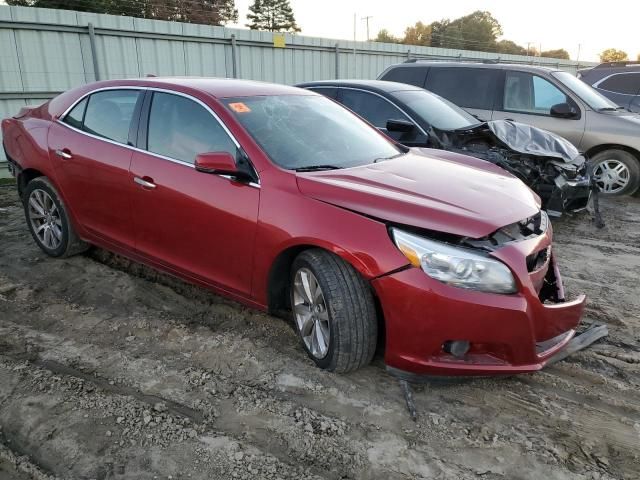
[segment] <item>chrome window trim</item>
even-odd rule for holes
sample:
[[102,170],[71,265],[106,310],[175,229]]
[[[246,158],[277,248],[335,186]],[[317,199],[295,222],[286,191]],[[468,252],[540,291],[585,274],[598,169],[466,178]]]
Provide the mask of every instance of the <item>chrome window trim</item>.
[[[380,94],[372,91],[357,87],[337,86],[324,85],[317,87],[313,86],[307,87],[308,89],[317,88],[337,88],[338,90],[342,89],[358,91],[374,95],[382,99],[397,109],[407,117],[410,121],[414,123],[421,133],[428,137],[428,135],[422,128],[419,123],[414,120],[414,118],[401,108],[392,101]],[[351,111],[351,109],[345,105],[340,101],[335,99],[339,104]],[[383,127],[376,127],[374,124],[374,127],[378,129]]]
[[619,72],[613,73],[607,76],[602,78],[592,85],[593,87],[598,89],[604,91],[618,95],[630,96],[633,97],[640,96],[640,90],[635,94],[623,93],[605,89],[598,86],[605,81],[615,76],[622,75],[638,75],[640,78],[640,71],[634,71],[632,72]]
[[[228,135],[239,150],[244,151],[237,140],[215,112],[202,101],[188,94],[172,90],[154,87],[142,86],[123,85],[119,86],[104,87],[90,91],[78,99],[59,116],[55,119],[57,123],[77,132],[95,139],[100,140],[138,152],[147,154],[181,165],[195,169],[195,165],[191,163],[169,157],[124,143],[122,143],[81,130],[74,127],[63,121],[67,114],[78,104],[91,95],[102,91],[117,90],[157,91],[163,93],[178,95],[194,101],[204,107],[214,118]],[[253,187],[260,188],[260,183],[259,182],[249,182],[248,185]],[[233,179],[228,175],[219,175],[221,178]],[[258,171],[254,170],[259,179]]]

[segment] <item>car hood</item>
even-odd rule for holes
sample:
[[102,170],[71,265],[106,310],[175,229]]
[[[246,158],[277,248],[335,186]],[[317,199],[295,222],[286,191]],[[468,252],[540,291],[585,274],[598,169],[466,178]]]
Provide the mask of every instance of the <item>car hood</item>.
[[489,162],[450,152],[428,149],[412,149],[410,153],[398,158],[362,166],[338,170],[297,173],[297,181],[301,193],[309,197],[382,220],[431,230],[476,238],[484,237],[502,227],[535,215],[539,210],[539,197],[515,177]]

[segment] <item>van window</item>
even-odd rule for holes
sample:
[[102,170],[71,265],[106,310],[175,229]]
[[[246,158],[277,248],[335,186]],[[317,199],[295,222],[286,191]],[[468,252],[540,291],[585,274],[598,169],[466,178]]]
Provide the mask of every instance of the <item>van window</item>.
[[489,69],[467,68],[441,68],[432,66],[428,74],[425,88],[449,100],[460,107],[488,110],[493,110],[496,86],[497,71]]
[[527,72],[507,71],[505,75],[505,80],[503,106],[505,111],[509,111],[529,113],[543,115],[550,115],[551,107],[560,103],[567,103],[571,102],[561,90],[551,83],[543,78]]
[[404,67],[396,67],[391,69],[380,78],[381,80],[397,82],[403,83],[416,86],[423,88],[425,83],[425,78],[429,67],[410,67],[406,66]]
[[637,95],[640,91],[640,72],[638,73],[626,73],[614,74],[597,84],[597,88],[608,91],[618,93],[630,95]]

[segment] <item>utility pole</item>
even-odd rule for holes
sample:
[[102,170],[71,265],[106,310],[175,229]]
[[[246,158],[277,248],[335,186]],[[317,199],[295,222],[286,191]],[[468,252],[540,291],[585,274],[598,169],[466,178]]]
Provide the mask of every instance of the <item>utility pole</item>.
[[369,19],[373,18],[373,16],[365,16],[360,19],[363,20],[366,22],[366,40],[369,41]]

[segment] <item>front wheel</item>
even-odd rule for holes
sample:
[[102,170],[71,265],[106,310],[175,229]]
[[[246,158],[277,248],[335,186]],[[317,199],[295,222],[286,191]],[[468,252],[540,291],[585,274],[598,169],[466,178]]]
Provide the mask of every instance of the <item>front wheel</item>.
[[352,371],[368,364],[374,355],[377,342],[377,320],[374,301],[370,287],[353,267],[335,255],[321,249],[313,249],[302,252],[294,261],[291,272],[291,307],[295,324],[304,348],[311,359],[321,368],[342,373]]
[[640,165],[637,158],[627,151],[616,149],[610,149],[596,154],[590,161],[593,177],[602,194],[614,196],[632,194],[640,187]]
[[89,246],[76,235],[63,202],[55,188],[46,177],[37,177],[28,183],[23,194],[23,199],[26,219],[30,231],[37,244],[44,252],[53,257],[67,257],[85,251]]

